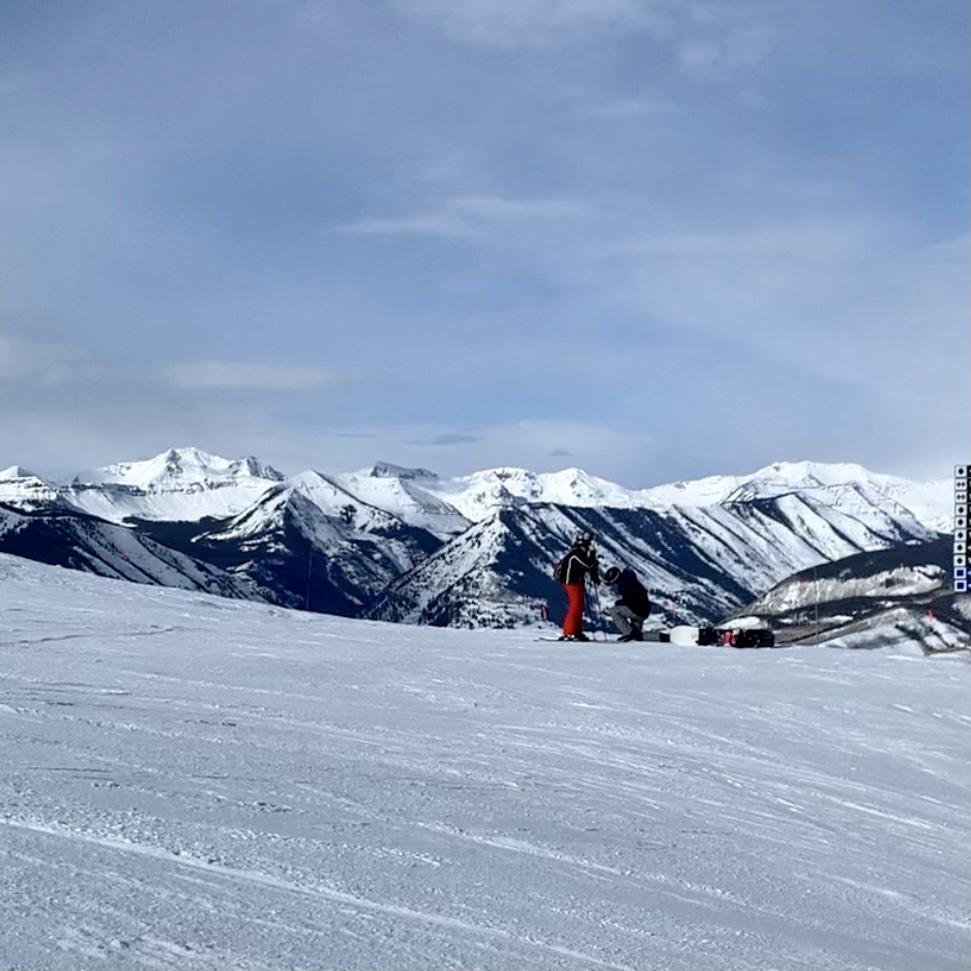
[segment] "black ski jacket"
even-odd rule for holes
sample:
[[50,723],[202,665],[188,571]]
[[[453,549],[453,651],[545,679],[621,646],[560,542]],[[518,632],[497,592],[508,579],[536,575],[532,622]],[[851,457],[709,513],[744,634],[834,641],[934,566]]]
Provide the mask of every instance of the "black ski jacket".
[[625,568],[620,573],[613,585],[616,589],[619,597],[618,605],[626,606],[639,616],[646,617],[650,614],[651,606],[648,593],[631,569]]
[[588,573],[595,584],[600,584],[599,567],[596,552],[588,549],[583,546],[574,546],[567,555],[564,574],[564,584],[583,584]]

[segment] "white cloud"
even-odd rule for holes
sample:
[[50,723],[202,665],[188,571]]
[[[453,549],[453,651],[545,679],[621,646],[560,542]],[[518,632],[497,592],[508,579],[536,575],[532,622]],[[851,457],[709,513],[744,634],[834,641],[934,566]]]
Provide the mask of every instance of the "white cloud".
[[670,115],[675,109],[674,103],[651,96],[636,96],[603,100],[595,103],[591,103],[580,109],[581,113],[590,117],[606,119],[625,119],[643,118]]
[[468,237],[474,235],[474,229],[459,216],[446,213],[430,213],[391,218],[366,219],[336,227],[340,232],[363,235],[407,235],[411,234],[447,237]]
[[13,341],[0,333],[0,378],[13,376],[19,373],[20,367]]
[[337,371],[331,369],[310,366],[258,364],[228,361],[201,361],[173,366],[166,370],[165,375],[169,383],[176,387],[193,390],[245,390],[284,393],[296,393],[321,389],[334,385],[340,379]]
[[[940,376],[956,374],[954,359],[938,350],[963,332],[967,293],[966,268],[971,248],[969,236],[930,245],[904,241],[892,229],[868,221],[820,217],[720,232],[635,237],[605,250],[601,258],[620,272],[627,299],[656,321],[673,330],[714,336],[814,375],[837,380],[881,394],[888,390],[887,374],[910,373],[927,396],[937,387],[930,371]],[[921,345],[927,349],[924,354],[914,352]]]
[[607,31],[646,34],[659,43],[673,46],[683,69],[688,73],[718,79],[761,61],[770,48],[775,33],[759,13],[765,5],[735,2],[718,3],[681,0],[392,0],[395,7],[410,17],[432,24],[451,39],[481,46],[515,50],[550,47],[589,39],[593,35]]
[[542,47],[583,37],[593,30],[613,29],[663,32],[672,0],[393,0],[396,7],[407,15],[436,24],[446,35],[458,40],[479,45],[513,49]]
[[80,349],[66,344],[17,338],[0,333],[0,381],[29,381],[47,387],[66,384],[85,363],[85,355]]
[[573,199],[551,198],[515,199],[493,194],[455,196],[446,202],[446,207],[451,210],[484,220],[502,220],[566,218],[582,215],[590,210],[589,205]]
[[750,67],[760,62],[768,55],[776,32],[766,24],[754,23],[732,27],[719,34],[694,37],[682,43],[678,49],[679,60],[683,69],[689,74],[719,79],[732,75],[740,69]]
[[368,219],[338,226],[338,231],[353,234],[390,235],[413,234],[460,238],[474,238],[479,236],[493,224],[575,218],[589,213],[593,210],[588,204],[568,198],[512,198],[496,194],[483,193],[454,196],[443,200],[437,210],[400,217]]

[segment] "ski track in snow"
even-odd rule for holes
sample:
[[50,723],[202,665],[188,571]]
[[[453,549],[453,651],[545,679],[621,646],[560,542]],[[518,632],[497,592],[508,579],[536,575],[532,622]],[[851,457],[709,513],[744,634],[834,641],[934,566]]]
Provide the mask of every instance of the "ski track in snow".
[[766,651],[536,642],[531,632],[433,630],[338,619],[101,579],[0,558],[0,968],[377,968],[966,969],[971,951],[971,864],[968,859],[971,749],[967,656],[925,658],[805,647]]

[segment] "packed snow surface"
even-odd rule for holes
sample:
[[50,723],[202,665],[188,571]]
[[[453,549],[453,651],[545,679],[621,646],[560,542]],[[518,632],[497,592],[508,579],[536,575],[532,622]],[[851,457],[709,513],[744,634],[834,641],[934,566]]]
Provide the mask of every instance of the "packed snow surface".
[[309,615],[176,590],[142,587],[0,557],[0,968],[661,968],[966,969],[971,948],[970,677],[966,655],[937,658],[807,647],[759,651],[536,641],[531,633],[411,628]]

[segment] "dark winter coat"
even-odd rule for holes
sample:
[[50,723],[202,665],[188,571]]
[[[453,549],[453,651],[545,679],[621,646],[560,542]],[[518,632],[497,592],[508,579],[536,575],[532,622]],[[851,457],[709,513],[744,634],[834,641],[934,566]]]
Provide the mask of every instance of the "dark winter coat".
[[600,584],[599,567],[596,552],[583,545],[576,545],[570,550],[565,559],[563,584],[583,584],[588,573],[595,584]]
[[639,616],[646,617],[650,614],[651,606],[647,590],[641,583],[631,569],[625,567],[613,583],[619,597],[618,605],[626,606]]

